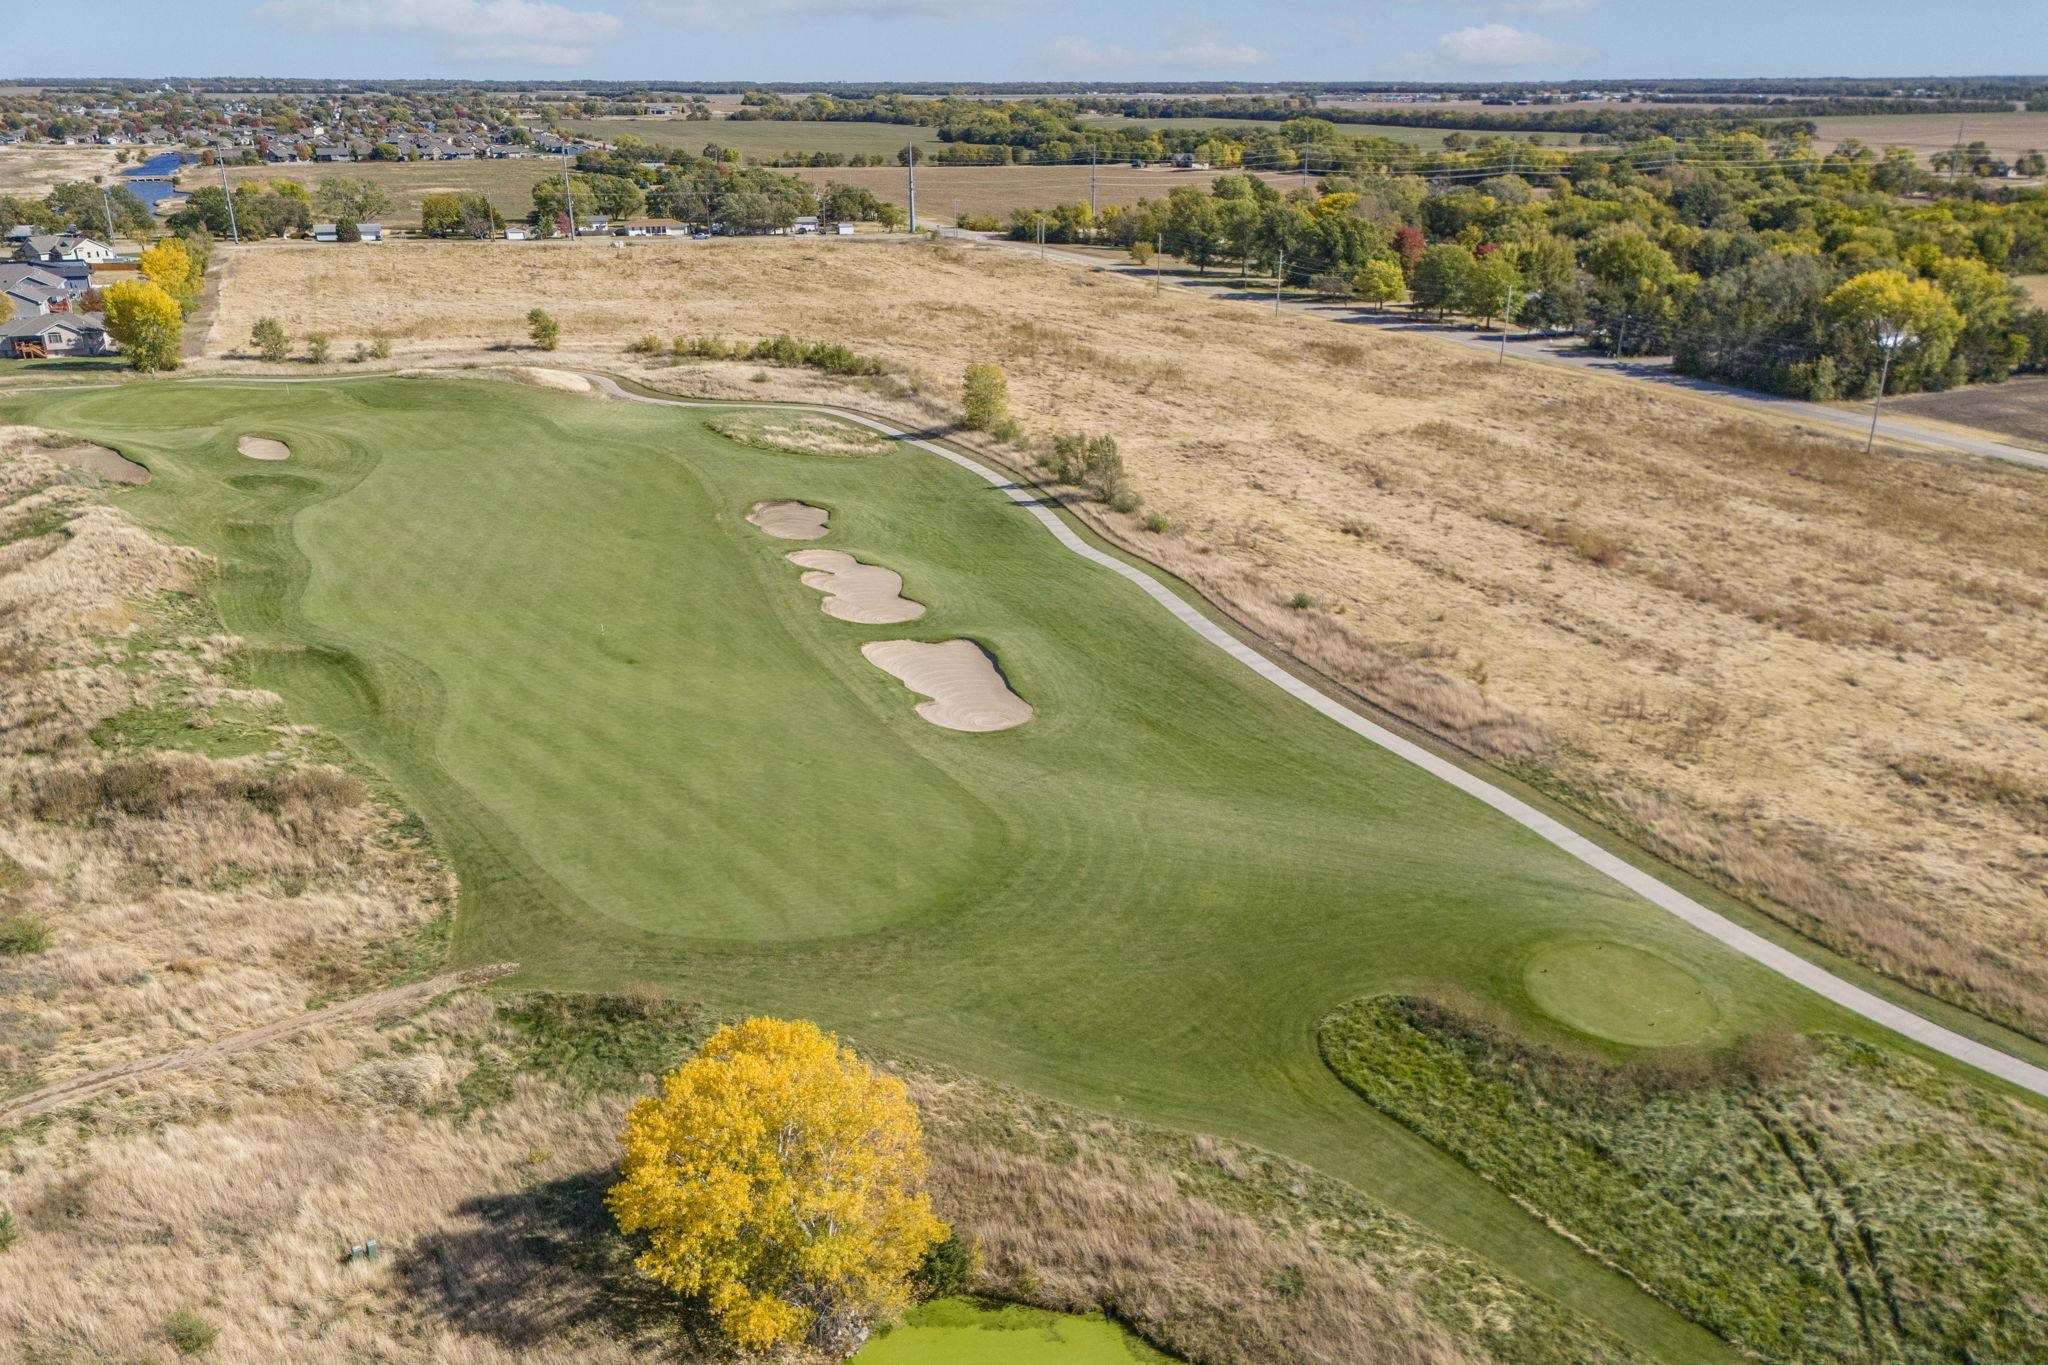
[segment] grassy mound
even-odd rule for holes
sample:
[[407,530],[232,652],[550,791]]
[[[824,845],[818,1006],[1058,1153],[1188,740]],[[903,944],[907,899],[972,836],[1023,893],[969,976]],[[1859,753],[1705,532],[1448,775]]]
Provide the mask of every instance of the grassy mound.
[[1621,944],[1604,942],[1562,943],[1533,955],[1524,973],[1524,984],[1535,1008],[1572,1030],[1603,1041],[1636,1046],[1669,1046],[1701,1042],[1712,1034],[1721,1013],[1706,983],[1682,967],[1656,955]]
[[1811,1044],[1760,1043],[1726,1056],[1682,1055],[1633,1064],[1589,1060],[1530,1045],[1499,1028],[1423,1000],[1382,998],[1348,1004],[1324,1021],[1320,1046],[1335,1073],[1378,1108],[1453,1153],[1530,1209],[1733,1343],[1768,1360],[1921,1361],[2048,1359],[2048,1121],[2038,1112],[1862,1043],[1826,1035]]
[[705,422],[710,429],[742,445],[789,452],[837,456],[868,456],[886,453],[897,447],[894,441],[871,430],[821,414],[772,409],[747,409],[721,414]]

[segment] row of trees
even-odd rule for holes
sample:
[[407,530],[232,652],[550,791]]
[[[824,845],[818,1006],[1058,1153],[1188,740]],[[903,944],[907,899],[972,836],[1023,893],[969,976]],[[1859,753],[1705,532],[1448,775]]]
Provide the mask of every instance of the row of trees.
[[631,161],[619,154],[588,153],[578,159],[574,173],[547,177],[533,185],[530,221],[542,235],[556,231],[572,205],[578,223],[600,213],[614,221],[651,214],[705,227],[720,226],[729,232],[745,234],[789,228],[800,217],[817,215],[834,221],[877,221],[892,229],[904,222],[904,211],[861,187],[832,183],[819,192],[808,181],[767,169],[672,153],[658,167]]
[[1912,337],[1894,356],[1893,381],[1903,390],[2003,379],[2018,369],[2048,366],[2048,317],[2012,285],[2011,275],[2048,270],[2048,195],[2036,190],[1993,202],[1967,189],[1923,199],[1926,179],[1903,149],[1880,154],[1848,142],[1826,156],[1741,135],[1715,144],[1713,158],[1653,166],[1574,154],[1559,172],[1538,179],[1501,173],[1470,182],[1403,175],[1330,175],[1286,191],[1253,174],[1224,174],[1207,190],[1184,184],[1162,199],[1094,214],[1082,203],[1013,214],[1012,236],[1162,248],[1204,270],[1223,264],[1382,304],[1406,293],[1418,309],[1578,332],[1619,355],[1672,351],[1686,370],[1794,395],[1824,397],[1868,391],[1884,359],[1878,334],[1894,329]]

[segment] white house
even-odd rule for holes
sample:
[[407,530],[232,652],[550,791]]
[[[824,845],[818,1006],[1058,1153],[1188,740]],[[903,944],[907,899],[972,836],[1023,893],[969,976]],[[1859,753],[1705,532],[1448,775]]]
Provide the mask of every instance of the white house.
[[111,246],[81,234],[33,234],[21,239],[17,251],[19,260],[31,263],[46,263],[69,261],[99,264],[113,260],[116,254]]
[[796,218],[791,231],[795,234],[814,234],[819,231],[820,221],[816,216],[801,216]]

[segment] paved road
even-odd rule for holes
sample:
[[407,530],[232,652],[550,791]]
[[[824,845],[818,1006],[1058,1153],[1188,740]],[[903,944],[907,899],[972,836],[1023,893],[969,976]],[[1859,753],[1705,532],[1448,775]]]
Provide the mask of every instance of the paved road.
[[[1614,358],[1583,350],[1573,339],[1561,340],[1537,334],[1509,335],[1506,352],[1521,360],[1560,365],[1672,388],[1843,431],[1860,439],[1869,432],[1869,413],[1756,392],[1683,375],[1671,368],[1668,357]],[[1291,295],[1280,302],[1283,309],[1348,324],[1426,336],[1492,354],[1501,352],[1500,332],[1476,333],[1464,327],[1435,324],[1401,312],[1378,314],[1361,308]],[[2048,471],[2048,453],[1897,417],[1881,416],[1876,433],[1883,439],[1995,459]],[[1220,300],[1273,306],[1271,291],[1248,290],[1227,278],[1153,274],[1138,267],[1050,247],[1044,253],[1046,260],[1094,269],[1149,284],[1158,279]],[[1038,246],[997,236],[954,232],[946,235],[1036,255]]]
[[[2048,1070],[1966,1037],[1842,979],[1705,906],[1495,785],[1371,720],[1290,673],[1234,637],[1147,572],[1090,546],[1043,503],[1042,494],[965,456],[860,414],[826,405],[777,405],[824,413],[852,421],[940,457],[986,480],[1031,514],[1068,550],[1129,580],[1202,639],[1346,729],[1448,783],[1532,831],[1561,850],[1745,956],[1846,1009],[1936,1051],[2040,1095],[2048,1097]],[[627,392],[608,376],[589,375],[600,391],[613,398],[680,408],[731,407],[726,403],[651,398]]]
[[140,1059],[71,1078],[0,1101],[0,1126],[10,1125],[42,1113],[76,1105],[123,1086],[236,1055],[297,1034],[402,1011],[453,990],[485,984],[517,969],[514,963],[500,963],[443,975],[429,980],[352,998],[191,1048]]

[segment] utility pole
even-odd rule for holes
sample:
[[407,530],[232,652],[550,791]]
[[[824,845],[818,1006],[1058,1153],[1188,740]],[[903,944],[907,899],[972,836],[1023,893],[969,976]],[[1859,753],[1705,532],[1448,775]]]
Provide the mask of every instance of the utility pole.
[[1868,436],[1866,442],[1866,454],[1872,453],[1882,399],[1888,379],[1889,367],[1898,349],[1912,341],[1911,335],[1903,330],[1881,324],[1878,334],[1878,343],[1884,355],[1881,367],[1880,384],[1873,402],[1873,412]]
[[108,237],[107,245],[111,249],[114,244],[115,231],[111,215],[110,200],[107,188],[102,184],[103,211],[105,215]]
[[1097,188],[1097,153],[1095,148],[1091,147],[1090,152],[1090,200],[1091,220],[1099,216],[1099,210]]
[[216,148],[216,162],[219,172],[230,222],[231,238],[235,244],[239,244],[239,237],[231,194],[228,189],[228,183],[225,173],[225,167]]
[[1163,231],[1155,236],[1155,250],[1153,258],[1155,292],[1161,287],[1161,257],[1163,253]]
[[915,182],[915,143],[907,146],[908,202],[908,230],[914,235],[917,229],[916,191]]
[[1045,255],[1045,217],[1042,211],[1035,215],[1037,232],[1038,253],[1042,260]]
[[1966,120],[1959,120],[1958,131],[1956,141],[1952,151],[1949,169],[1949,180],[1951,184],[1954,182],[1961,155],[1966,124]]
[[1276,277],[1274,300],[1274,310],[1277,316],[1280,310],[1282,291],[1284,286],[1285,272],[1285,252],[1283,247],[1278,254],[1278,266]]
[[574,212],[573,193],[570,182],[568,153],[565,145],[562,157],[562,175],[565,198],[565,210],[568,227],[568,236],[572,241],[578,236]]
[[1504,314],[1498,365],[1504,368],[1509,326],[1513,309],[1514,297],[1514,288],[1510,286],[1507,296],[1506,310]]

